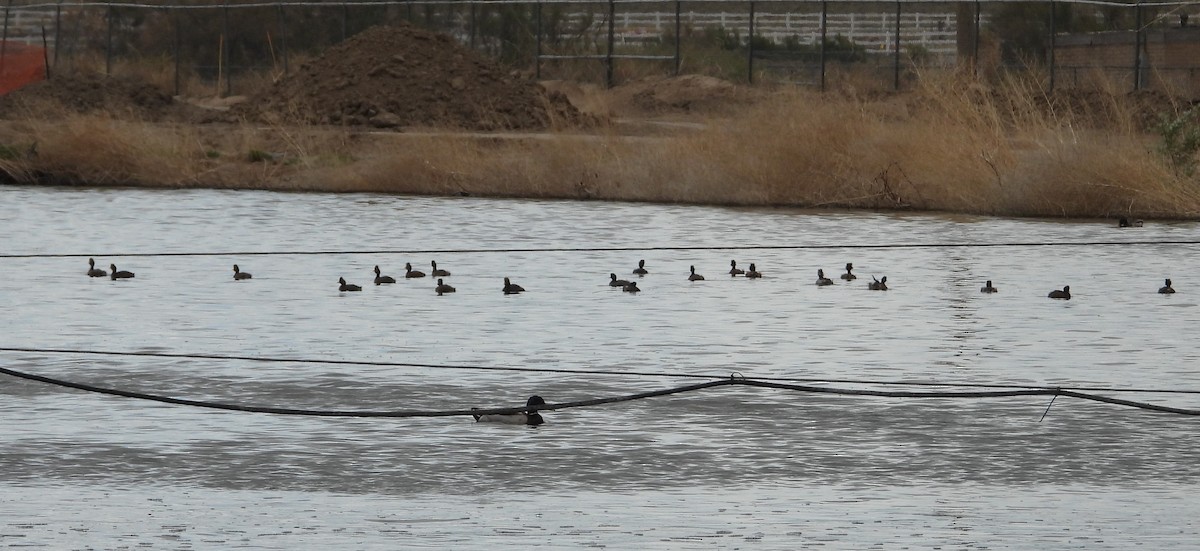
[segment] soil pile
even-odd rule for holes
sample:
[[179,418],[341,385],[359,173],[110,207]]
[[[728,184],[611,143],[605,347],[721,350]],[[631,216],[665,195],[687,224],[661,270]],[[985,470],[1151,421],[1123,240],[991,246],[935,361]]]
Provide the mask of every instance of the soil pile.
[[583,119],[562,94],[548,92],[535,81],[459,44],[453,38],[402,23],[394,25],[373,27],[326,51],[322,56],[233,110],[248,119],[274,123],[330,124],[387,128],[411,126],[457,128],[475,130],[527,130],[577,124]]
[[52,79],[31,84],[0,98],[0,117],[52,119],[71,114],[92,113],[105,113],[117,118],[151,121],[158,121],[179,116],[183,108],[174,102],[172,96],[154,85],[136,78],[126,77],[112,77],[92,73],[56,74]]

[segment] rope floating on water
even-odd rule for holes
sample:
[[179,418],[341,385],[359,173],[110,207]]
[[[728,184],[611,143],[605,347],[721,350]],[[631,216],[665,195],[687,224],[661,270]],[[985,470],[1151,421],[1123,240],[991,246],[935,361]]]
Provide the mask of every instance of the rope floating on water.
[[1178,245],[1200,245],[1200,240],[1144,240],[1140,241],[1081,241],[1047,242],[941,243],[842,244],[802,244],[699,246],[584,247],[478,248],[444,249],[325,250],[263,251],[181,252],[124,253],[115,252],[0,254],[0,258],[20,259],[41,258],[136,257],[213,257],[343,255],[406,255],[512,253],[583,252],[706,251],[753,250],[825,250],[848,249],[906,249],[939,248],[1052,247]]
[[[1080,399],[1153,411],[1200,417],[1200,410],[1179,408],[1108,397],[1064,389],[1037,389],[994,391],[885,391],[848,389],[787,384],[751,379],[730,377],[701,383],[626,395],[560,403],[553,403],[537,406],[536,410],[555,410],[602,405],[697,391],[720,386],[736,385],[815,393],[857,396],[903,398],[992,398],[1034,396],[1067,396]],[[319,410],[242,405],[184,399],[96,386],[0,368],[0,373],[28,380],[91,392],[178,405],[232,411],[303,416],[381,418],[441,417],[475,415],[514,414],[530,410],[528,406],[500,408],[475,408],[464,410],[407,410],[385,411],[355,410]]]
[[[710,380],[724,378],[726,375],[638,371],[620,371],[527,367],[439,364],[425,363],[369,361],[304,358],[286,358],[257,356],[181,353],[38,348],[26,347],[0,347],[0,352],[16,352],[60,355],[93,355],[127,357],[146,357],[232,361],[248,361],[268,363],[282,363],[411,368],[516,372],[560,374],[638,377],[655,377]],[[790,383],[823,383],[889,386],[940,387],[1002,389],[1056,389],[1062,386],[1017,385],[1011,384],[878,380],[862,379],[814,378],[791,377],[755,377],[754,380]],[[1093,387],[1071,387],[1072,390],[1088,392],[1190,394],[1200,394],[1200,390],[1135,388]]]

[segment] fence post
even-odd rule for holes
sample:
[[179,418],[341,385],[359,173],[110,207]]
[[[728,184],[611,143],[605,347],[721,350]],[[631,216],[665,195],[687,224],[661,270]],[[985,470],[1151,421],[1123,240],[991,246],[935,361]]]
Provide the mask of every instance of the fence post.
[[5,5],[3,27],[2,38],[0,38],[0,76],[2,76],[6,67],[6,54],[8,34],[9,29],[10,13],[12,4],[12,0],[7,0]]
[[44,24],[41,27],[41,32],[43,47],[43,55],[44,71],[46,80],[50,80],[51,76],[51,69],[49,61],[48,46],[46,30]]
[[674,75],[676,76],[680,75],[681,61],[681,0],[675,0],[675,35],[674,68]]
[[229,65],[230,55],[229,15],[228,0],[223,0],[222,15],[222,36],[220,53],[221,59],[221,69],[218,76],[219,82],[223,72],[225,82],[225,96],[231,96],[231,73]]
[[182,47],[181,26],[179,20],[179,10],[167,8],[163,9],[170,9],[171,20],[173,24],[174,38],[173,44],[174,76],[174,93],[176,96],[181,95],[181,51]]
[[114,12],[111,4],[111,0],[109,0],[106,15],[107,24],[106,45],[106,69],[105,73],[107,77],[111,75],[112,56],[113,26]]
[[55,27],[54,38],[55,42],[54,51],[54,57],[53,59],[56,70],[59,62],[59,52],[61,45],[61,20],[62,0],[57,0],[55,11]]
[[900,90],[900,61],[901,39],[900,35],[901,29],[900,21],[902,4],[899,0],[896,3],[895,39],[894,48],[894,90]]
[[747,73],[747,80],[749,84],[753,84],[754,80],[753,73],[754,45],[755,21],[755,2],[752,0],[749,3],[749,15],[747,45],[747,60],[748,64]]
[[542,6],[542,1],[538,0],[536,7],[536,42],[535,65],[535,78],[541,81],[541,63],[543,51]]
[[286,21],[286,14],[282,3],[277,4],[278,12],[281,56],[283,60],[283,69],[284,75],[290,74],[289,61],[288,46],[287,42],[288,32]]
[[469,43],[471,49],[474,50],[476,45],[476,27],[477,13],[476,4],[472,2],[470,5]]
[[972,72],[977,75],[979,74],[979,56],[980,34],[981,5],[980,0],[976,0],[975,4],[973,46],[973,58],[975,67]]
[[1142,20],[1142,15],[1141,0],[1138,0],[1135,9],[1135,23],[1134,46],[1134,61],[1133,90],[1138,91],[1141,87],[1141,58]]
[[826,50],[827,28],[827,15],[828,1],[821,1],[820,24],[820,43],[819,47],[820,65],[820,89],[823,93],[826,89]]
[[80,26],[83,19],[84,7],[78,7],[79,15],[74,19],[73,28],[69,33],[68,42],[68,46],[65,54],[67,58],[70,70],[75,70],[76,66],[74,53],[80,32]]
[[606,61],[607,66],[606,71],[606,84],[608,88],[612,88],[614,84],[614,57],[613,59],[615,40],[615,0],[608,0],[608,29]]
[[1048,61],[1049,69],[1049,90],[1054,91],[1056,80],[1056,7],[1054,0],[1051,0],[1049,4],[1050,5],[1049,42],[1049,57]]

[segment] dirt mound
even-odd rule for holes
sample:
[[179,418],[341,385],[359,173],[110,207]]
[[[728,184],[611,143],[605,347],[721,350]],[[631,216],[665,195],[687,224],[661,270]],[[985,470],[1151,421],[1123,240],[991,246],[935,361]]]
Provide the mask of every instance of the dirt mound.
[[386,128],[410,126],[445,127],[477,130],[542,129],[561,124],[570,125],[581,121],[581,117],[562,94],[548,93],[535,81],[459,44],[452,38],[402,23],[391,26],[375,26],[326,51],[323,55],[244,104],[235,107],[234,112],[250,119],[276,123],[364,125]]
[[52,79],[29,85],[0,98],[0,117],[7,118],[21,117],[44,118],[57,118],[68,114],[89,113],[104,113],[120,118],[154,121],[175,117],[180,109],[169,94],[150,83],[132,77],[113,77],[90,73],[55,75]]

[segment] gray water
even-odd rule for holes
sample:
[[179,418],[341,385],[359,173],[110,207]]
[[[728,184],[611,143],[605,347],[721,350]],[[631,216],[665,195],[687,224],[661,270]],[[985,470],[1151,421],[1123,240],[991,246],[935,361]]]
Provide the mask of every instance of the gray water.
[[[1148,223],[1145,228],[1118,230],[1109,221],[1072,222],[915,214],[885,214],[598,203],[247,192],[0,188],[0,254],[88,254],[138,275],[128,282],[87,278],[85,258],[4,258],[0,290],[4,323],[0,346],[602,371],[611,375],[0,352],[3,367],[102,387],[233,404],[328,410],[440,410],[521,405],[531,393],[558,402],[622,395],[697,382],[642,375],[647,372],[815,379],[1200,390],[1193,328],[1200,316],[1190,275],[1197,272],[1196,246],[584,251],[348,254],[352,251],[546,248],[1191,240],[1200,237],[1196,223]],[[1199,548],[1200,443],[1195,419],[1066,398],[1047,398],[961,399],[868,398],[728,386],[668,397],[544,413],[548,424],[538,428],[476,424],[468,417],[405,419],[292,417],[200,409],[77,391],[0,375],[0,547],[60,549],[331,549],[595,547],[622,549],[1060,549]],[[428,272],[435,259],[459,292],[438,297],[429,278],[403,281],[404,262]],[[1200,408],[1196,394],[1098,393],[1185,408]],[[626,279],[641,258],[649,271],[637,296],[606,286],[610,271]],[[731,257],[766,274],[758,281],[726,276]],[[389,287],[370,285],[376,264],[402,281]],[[249,251],[348,251],[344,254],[251,256]],[[505,275],[530,290],[512,297],[499,292]],[[365,286],[362,293],[338,293],[338,276]],[[120,256],[171,252],[230,252],[215,256]],[[870,276],[888,277],[889,292],[867,291]],[[861,278],[850,284],[835,278],[850,261]],[[1045,298],[1065,284],[1073,290],[1069,303]],[[834,287],[815,287],[817,267],[837,281]],[[251,281],[232,281],[233,263],[254,274]],[[995,296],[978,293],[987,278],[1001,290]],[[1155,294],[1168,276],[1180,293]],[[685,280],[693,263],[706,282]],[[826,387],[884,388],[841,382]]]

